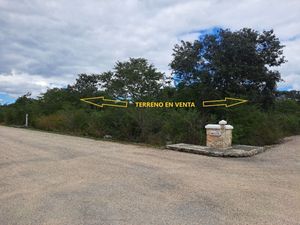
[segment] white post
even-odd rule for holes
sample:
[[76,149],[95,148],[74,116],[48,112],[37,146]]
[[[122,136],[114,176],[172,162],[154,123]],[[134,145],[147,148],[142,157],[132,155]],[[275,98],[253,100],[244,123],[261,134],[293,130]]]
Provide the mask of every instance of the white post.
[[28,127],[28,114],[26,114],[25,121],[25,127]]

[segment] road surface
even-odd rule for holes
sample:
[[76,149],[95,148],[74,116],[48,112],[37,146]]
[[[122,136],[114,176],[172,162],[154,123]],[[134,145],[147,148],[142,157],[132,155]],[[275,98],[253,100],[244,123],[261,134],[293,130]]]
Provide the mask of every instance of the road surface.
[[255,224],[268,225],[300,225],[300,136],[291,137],[283,144],[275,147],[262,154],[249,158],[217,158],[132,145],[101,141],[64,135],[0,126],[0,225],[27,225],[31,224],[54,225],[128,224],[133,225],[161,224],[180,225],[186,224],[215,225],[224,224],[251,225]]

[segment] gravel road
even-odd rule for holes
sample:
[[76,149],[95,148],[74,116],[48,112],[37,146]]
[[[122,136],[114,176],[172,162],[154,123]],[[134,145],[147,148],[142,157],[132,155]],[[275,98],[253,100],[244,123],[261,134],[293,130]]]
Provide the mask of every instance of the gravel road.
[[274,147],[266,152],[250,158],[217,158],[127,144],[123,144],[29,130],[0,126],[0,225],[7,225],[60,225],[125,224],[136,225],[159,224],[182,225],[186,224],[205,225],[252,225],[256,224],[267,225],[300,225],[300,136],[289,137],[285,143]]

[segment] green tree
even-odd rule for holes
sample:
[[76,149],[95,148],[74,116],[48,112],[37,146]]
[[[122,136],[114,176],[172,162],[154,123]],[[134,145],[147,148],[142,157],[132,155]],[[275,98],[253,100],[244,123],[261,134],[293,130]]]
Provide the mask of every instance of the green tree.
[[80,103],[80,92],[76,91],[72,86],[68,86],[67,88],[55,88],[49,89],[39,98],[40,110],[42,112],[45,114],[51,114],[63,109],[72,108],[78,107]]
[[91,75],[85,74],[79,74],[77,80],[76,78],[76,82],[73,87],[75,91],[77,91],[80,95],[80,97],[88,97],[97,95],[100,85],[100,76],[97,74],[89,74]]
[[276,83],[281,80],[280,73],[272,68],[280,65],[285,62],[282,50],[283,46],[272,30],[260,32],[251,29],[245,28],[235,32],[221,29],[215,34],[211,34],[193,42],[182,42],[174,47],[173,59],[170,65],[172,69],[175,79],[179,84],[179,88],[192,87],[197,86],[195,95],[218,96],[223,97],[228,95],[245,96],[256,102],[268,105],[272,103],[275,97]]
[[103,87],[109,95],[115,98],[122,98],[135,100],[139,100],[147,98],[152,98],[158,95],[159,92],[162,85],[161,82],[163,78],[163,73],[157,71],[157,69],[145,59],[141,58],[130,58],[129,61],[123,62],[117,62],[115,66],[113,71],[106,72],[102,74],[100,79]]
[[32,93],[28,93],[22,96],[21,96],[17,99],[15,103],[5,106],[2,107],[3,109],[2,119],[5,123],[10,124],[24,125],[25,123],[25,115],[27,114],[31,115],[35,113],[36,106],[37,100],[30,98],[31,94]]

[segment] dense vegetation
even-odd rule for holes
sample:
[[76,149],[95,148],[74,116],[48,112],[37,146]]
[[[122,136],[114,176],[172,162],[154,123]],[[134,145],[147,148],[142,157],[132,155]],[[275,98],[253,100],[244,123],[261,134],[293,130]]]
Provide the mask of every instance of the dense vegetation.
[[[250,29],[243,29],[235,32],[220,29],[217,33],[208,35],[193,42],[182,42],[174,47],[173,58],[170,64],[172,71],[172,77],[167,77],[145,59],[139,58],[132,58],[125,62],[117,62],[112,71],[108,71],[101,74],[80,74],[75,83],[65,88],[53,88],[44,93],[37,99],[31,98],[29,94],[18,98],[14,104],[0,106],[0,123],[21,125],[25,123],[25,114],[28,113],[31,127],[40,129],[102,138],[106,135],[111,135],[114,139],[162,145],[168,142],[182,142],[200,144],[205,144],[205,124],[217,122],[221,119],[227,119],[234,127],[233,143],[257,145],[273,144],[279,141],[282,137],[300,133],[300,108],[298,92],[276,92],[276,83],[281,80],[280,75],[274,68],[285,62],[283,54],[283,47],[272,31],[265,31],[261,33]],[[196,101],[197,108],[137,108],[131,103],[128,108],[100,108],[81,102],[80,97],[104,96],[111,99],[128,99],[132,103],[136,101]],[[247,104],[229,108],[222,107],[212,108],[201,108],[201,101],[211,99],[221,99],[225,97],[238,97],[250,100]],[[176,85],[169,85],[173,80]]]

